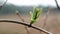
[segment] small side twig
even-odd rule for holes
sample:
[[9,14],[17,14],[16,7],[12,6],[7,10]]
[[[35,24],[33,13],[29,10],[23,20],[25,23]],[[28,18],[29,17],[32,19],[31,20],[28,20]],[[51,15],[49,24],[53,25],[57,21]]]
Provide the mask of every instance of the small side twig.
[[[21,21],[25,22],[25,20],[20,16],[18,11],[16,11],[16,15],[21,19]],[[27,32],[27,34],[30,34],[26,26],[25,27],[25,28]]]
[[[46,16],[45,14],[43,20],[42,18],[43,24],[42,28],[45,28],[46,26],[46,22],[48,18],[49,10],[46,14]],[[42,34],[41,31],[40,33]]]
[[44,22],[43,27],[47,26],[46,25],[46,22],[48,18],[49,10],[44,17],[43,22]]

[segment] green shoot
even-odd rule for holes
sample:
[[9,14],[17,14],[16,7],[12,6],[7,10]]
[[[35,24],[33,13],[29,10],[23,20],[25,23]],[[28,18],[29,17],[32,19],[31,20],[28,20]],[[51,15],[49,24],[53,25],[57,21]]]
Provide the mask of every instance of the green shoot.
[[37,18],[42,14],[42,8],[40,8],[40,9],[35,7],[31,17],[30,25],[31,25],[36,22]]

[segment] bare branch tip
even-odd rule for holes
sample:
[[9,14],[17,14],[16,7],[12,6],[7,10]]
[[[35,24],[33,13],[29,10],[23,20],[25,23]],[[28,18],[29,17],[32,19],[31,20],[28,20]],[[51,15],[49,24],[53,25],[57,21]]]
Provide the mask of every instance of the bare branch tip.
[[16,11],[16,15],[19,15],[19,11],[17,9]]

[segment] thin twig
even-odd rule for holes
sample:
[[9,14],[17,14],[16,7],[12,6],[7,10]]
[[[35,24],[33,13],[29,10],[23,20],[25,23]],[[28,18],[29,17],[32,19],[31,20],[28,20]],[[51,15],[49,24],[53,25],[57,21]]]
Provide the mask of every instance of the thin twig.
[[6,0],[0,7],[0,9],[6,4],[8,0]]
[[57,7],[60,11],[60,8],[58,4],[57,0],[55,0],[55,2],[57,6]]
[[48,16],[49,10],[44,17],[45,17],[43,20],[44,24],[43,25],[44,28],[46,26],[46,22],[48,18]]
[[[21,19],[21,21],[25,22],[25,20],[20,16],[18,11],[16,11],[17,16]],[[25,28],[27,32],[27,34],[30,34],[27,27],[25,25]]]

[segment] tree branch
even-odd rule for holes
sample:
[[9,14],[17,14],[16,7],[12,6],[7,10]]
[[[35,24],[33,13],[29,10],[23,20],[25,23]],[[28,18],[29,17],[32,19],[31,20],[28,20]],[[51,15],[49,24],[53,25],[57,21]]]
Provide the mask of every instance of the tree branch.
[[7,20],[5,19],[1,20],[0,18],[0,22],[9,22],[7,23],[11,22],[9,23],[15,23],[27,26],[35,29],[43,32],[47,34],[52,34],[52,33],[45,30],[39,27],[34,26],[30,26],[30,25],[23,22],[16,21],[12,20]]

